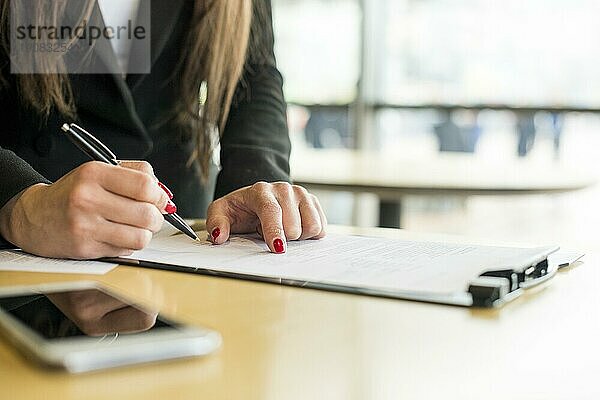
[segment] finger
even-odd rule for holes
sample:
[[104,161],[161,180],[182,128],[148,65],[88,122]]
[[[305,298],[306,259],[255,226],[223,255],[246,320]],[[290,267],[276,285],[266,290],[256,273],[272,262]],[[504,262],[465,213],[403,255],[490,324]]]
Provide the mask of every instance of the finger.
[[294,190],[291,185],[287,184],[281,185],[275,185],[275,196],[282,210],[282,220],[285,236],[287,240],[298,240],[301,236],[303,232],[302,227],[301,215],[299,209]]
[[139,171],[147,174],[152,176],[157,183],[160,188],[166,193],[169,199],[173,199],[174,196],[172,191],[163,183],[159,181],[154,172],[154,170],[151,164],[145,161],[131,161],[119,161],[119,165],[123,167]]
[[99,324],[100,329],[105,333],[109,332],[130,333],[148,330],[156,324],[157,313],[148,313],[130,306],[128,306],[111,312],[103,316]]
[[163,226],[164,218],[160,211],[154,205],[129,199],[103,190],[98,196],[98,200],[102,207],[99,207],[100,215],[105,219],[116,223],[129,225],[135,227],[149,230],[153,232],[158,232]]
[[312,201],[319,214],[321,222],[321,232],[317,235],[312,238],[313,239],[320,239],[326,236],[326,232],[328,224],[327,218],[317,197],[313,195],[312,197]]
[[148,174],[155,178],[157,180],[154,173],[154,170],[151,164],[145,161],[129,160],[118,160],[120,166],[126,168],[131,169]]
[[70,308],[71,312],[76,315],[79,320],[97,320],[103,316],[117,309],[124,307],[124,303],[112,296],[100,291],[81,290],[83,291],[71,292],[67,293],[67,296],[61,298],[63,304]]
[[148,245],[152,237],[152,232],[146,229],[143,229],[127,225],[119,224],[109,221],[104,221],[99,228],[99,233],[96,240],[109,245],[123,249],[140,250]]
[[72,252],[72,256],[68,256],[70,258],[79,260],[94,259],[105,257],[117,257],[128,256],[132,254],[134,250],[123,248],[123,247],[96,241],[91,241],[83,246],[75,246],[75,248]]
[[99,178],[100,183],[103,188],[115,194],[139,201],[154,204],[162,213],[169,201],[167,194],[160,188],[154,177],[146,173],[127,168],[113,167],[106,170]]
[[173,199],[174,196],[171,190],[163,183],[159,181],[154,172],[154,170],[151,164],[145,161],[133,161],[127,160],[129,161],[118,161],[120,166],[142,172],[151,175],[157,183],[160,188],[166,193],[169,199]]
[[109,257],[124,257],[129,256],[133,254],[134,250],[126,248],[119,247],[106,244],[107,243],[98,243],[103,246],[105,250],[103,250],[102,254],[94,258]]
[[230,235],[231,223],[228,204],[228,200],[224,198],[212,202],[208,209],[207,213],[206,228],[209,235],[209,239],[215,244],[222,244],[226,242]]
[[259,218],[262,229],[264,239],[270,250],[275,253],[285,253],[287,246],[283,224],[283,213],[280,205],[273,193],[269,190],[270,186],[259,185],[255,185],[252,190],[248,193],[249,198],[247,199],[246,203]]
[[303,240],[313,238],[319,235],[322,231],[322,227],[321,218],[318,211],[313,202],[311,198],[305,198],[300,202],[299,207],[301,218],[301,225],[302,233],[299,240]]

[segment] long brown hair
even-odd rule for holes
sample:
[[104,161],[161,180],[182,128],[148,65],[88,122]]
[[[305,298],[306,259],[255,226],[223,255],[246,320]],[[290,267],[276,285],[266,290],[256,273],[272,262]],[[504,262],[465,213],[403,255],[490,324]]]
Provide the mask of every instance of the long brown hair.
[[[265,0],[195,0],[189,29],[180,60],[174,72],[179,78],[180,101],[174,106],[170,116],[195,142],[195,150],[190,161],[199,163],[205,177],[208,169],[214,144],[213,131],[218,127],[221,133],[228,116],[235,90],[242,74],[247,57],[249,45],[258,45],[257,36],[262,33],[255,31],[256,25],[251,22],[253,17],[262,20],[267,12]],[[46,118],[53,109],[66,116],[75,116],[76,110],[68,74],[61,73],[60,65],[46,70],[59,72],[51,74],[24,74],[16,75],[17,88],[24,104]],[[47,2],[28,2],[28,6],[36,9],[29,11],[40,24],[51,25],[64,11],[66,1],[53,1],[50,9]],[[0,33],[4,50],[8,55],[9,49],[10,0],[1,0],[2,4],[0,11]],[[202,82],[206,83],[206,98],[199,113],[199,93]],[[82,22],[92,13],[94,1],[90,1],[91,6],[84,7],[79,18]],[[263,49],[250,49],[259,52]],[[195,81],[198,85],[188,84]]]

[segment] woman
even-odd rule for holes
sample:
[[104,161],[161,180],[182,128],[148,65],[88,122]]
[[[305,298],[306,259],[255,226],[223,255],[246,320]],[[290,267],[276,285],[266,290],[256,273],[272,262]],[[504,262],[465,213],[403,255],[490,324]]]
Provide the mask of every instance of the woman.
[[[112,4],[128,4],[114,16],[130,12],[133,18],[151,17],[150,46],[150,74],[114,74],[114,65],[123,65],[123,49],[99,39],[85,55],[86,62],[105,74],[13,74],[10,68],[10,18],[24,17],[46,24],[55,23],[61,15],[77,15],[76,21],[109,26],[111,19],[107,1],[91,2],[75,13],[68,2],[38,1],[19,8],[19,1],[3,0],[1,22],[3,37],[0,146],[0,236],[28,252],[44,256],[81,259],[124,255],[145,247],[161,225],[170,190],[160,188],[155,175],[170,186],[182,217],[202,217],[210,198],[211,157],[215,146],[214,133],[219,127],[220,165],[213,201],[206,212],[208,235],[215,244],[225,243],[231,233],[259,232],[272,252],[285,253],[288,240],[319,238],[325,235],[326,219],[316,198],[303,188],[289,184],[289,143],[281,78],[275,64],[269,0],[218,0],[120,1]],[[91,162],[58,131],[63,122],[75,121],[93,133],[122,159],[144,159],[149,162],[123,162],[120,167]],[[48,71],[65,71],[64,58],[56,58],[52,65],[38,53],[30,53],[28,65],[45,65]],[[199,108],[197,96],[206,82],[206,102]],[[134,43],[127,55],[139,52]]]

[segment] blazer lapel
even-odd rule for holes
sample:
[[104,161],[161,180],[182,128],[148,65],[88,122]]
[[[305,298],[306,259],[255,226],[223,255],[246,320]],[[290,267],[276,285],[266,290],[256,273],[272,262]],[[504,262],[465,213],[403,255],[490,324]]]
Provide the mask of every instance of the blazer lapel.
[[[94,41],[90,52],[88,52],[87,43],[87,39],[79,39],[87,44],[81,50],[73,52],[72,56],[81,60],[81,67],[84,71],[97,73],[114,74],[118,76],[115,72],[119,70],[118,63],[114,51],[110,42],[102,36]],[[94,0],[94,8],[86,25],[105,29],[105,24],[99,7],[96,0]],[[68,25],[73,26],[79,22],[80,16],[76,14],[81,11],[81,7],[76,7],[75,4],[82,4],[80,1],[74,3],[70,3],[66,10],[66,14]],[[77,59],[69,60],[69,65],[77,67]],[[68,72],[75,73],[80,73],[79,69]],[[98,61],[103,65],[97,65]],[[86,64],[87,68],[83,69]]]
[[[140,3],[140,9],[138,13],[139,20],[136,24],[138,25],[151,27],[150,34],[150,69],[154,65],[164,49],[178,21],[185,0],[153,0],[142,0]],[[126,79],[128,86],[133,89],[149,74],[129,74]],[[135,41],[131,50],[130,60],[137,59],[142,59],[141,51],[146,51],[140,41]],[[141,7],[150,7],[150,13],[145,10]]]
[[[115,85],[128,108],[130,113],[135,113],[135,107],[127,100],[131,97],[131,93],[122,76],[119,72],[120,68],[117,59],[110,41],[103,36],[93,41],[91,50],[84,45],[82,49],[67,53],[71,60],[67,62],[73,68],[70,73],[89,75],[89,79],[93,79],[93,74],[102,74],[111,76],[111,80]],[[97,27],[101,29],[105,29],[105,23],[101,12],[96,0],[94,0],[94,5],[93,10],[88,22],[89,26]],[[72,26],[78,22],[79,15],[75,15],[81,10],[74,6],[67,7],[67,17]]]
[[[93,49],[86,59],[86,63],[93,63],[96,71],[110,76],[110,82],[114,84],[113,90],[117,90],[127,111],[129,118],[128,124],[149,141],[149,134],[136,109],[132,91],[148,74],[129,74],[124,80],[121,74],[115,72],[120,71],[116,57],[110,41],[102,37],[95,41]],[[141,0],[138,16],[142,18],[136,25],[151,26],[150,33],[150,67],[154,64],[164,49],[177,23],[186,0]],[[101,12],[96,0],[94,0],[94,8],[89,22],[91,26],[105,27]],[[139,41],[134,41],[131,51],[131,58],[136,56],[136,52],[147,51]],[[80,16],[74,14],[80,11],[73,8],[67,8],[67,16],[73,22]],[[81,80],[94,79],[93,74],[77,78]],[[82,55],[75,52],[72,57],[81,57]],[[151,12],[147,12],[142,7],[149,7]],[[145,21],[149,17],[151,21]],[[112,90],[108,86],[106,90]]]

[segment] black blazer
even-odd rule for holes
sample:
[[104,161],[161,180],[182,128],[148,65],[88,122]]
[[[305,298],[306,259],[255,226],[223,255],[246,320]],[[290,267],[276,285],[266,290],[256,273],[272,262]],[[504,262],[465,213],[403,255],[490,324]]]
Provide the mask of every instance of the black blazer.
[[[78,113],[77,122],[92,132],[122,159],[145,159],[154,166],[156,175],[173,190],[180,214],[185,217],[203,217],[210,201],[241,187],[260,181],[289,181],[289,158],[290,144],[286,122],[286,106],[282,91],[282,78],[276,67],[273,49],[273,36],[270,15],[267,32],[259,37],[268,51],[264,58],[250,57],[221,139],[220,161],[222,168],[219,172],[214,168],[212,181],[202,185],[198,166],[187,167],[187,162],[193,149],[193,143],[180,135],[172,124],[157,126],[157,118],[165,113],[178,97],[177,88],[169,78],[179,58],[193,3],[188,0],[151,1],[151,52],[152,66],[150,74],[121,76],[108,74],[94,75],[70,75]],[[84,162],[89,161],[60,131],[60,127],[66,120],[54,112],[47,120],[41,120],[21,105],[15,86],[15,76],[10,74],[8,58],[2,55],[2,72],[10,85],[0,93],[0,207],[22,190],[35,183],[54,181]],[[105,66],[115,65],[116,60],[109,42],[98,41],[91,60]],[[101,18],[97,5],[93,16]]]

